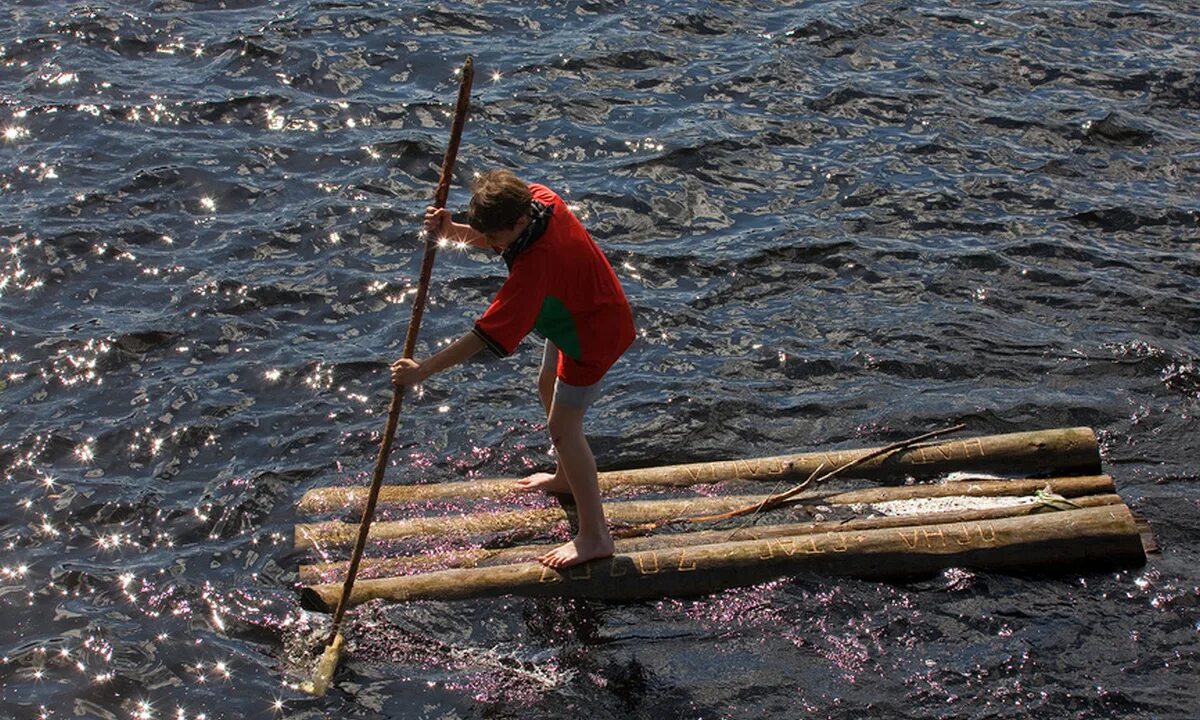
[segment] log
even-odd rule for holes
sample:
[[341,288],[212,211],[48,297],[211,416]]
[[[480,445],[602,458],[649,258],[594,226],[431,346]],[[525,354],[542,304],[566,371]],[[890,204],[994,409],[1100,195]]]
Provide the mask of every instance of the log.
[[[1110,476],[1093,476],[1023,480],[966,480],[934,484],[877,488],[842,492],[816,491],[796,496],[788,505],[818,502],[829,505],[851,505],[917,498],[965,496],[969,497],[1030,495],[1045,487],[1065,497],[1116,492]],[[560,508],[488,512],[477,515],[426,517],[377,522],[370,528],[370,539],[378,541],[414,537],[482,534],[517,530],[546,531],[567,518]],[[606,517],[613,524],[637,524],[723,512],[761,502],[766,496],[741,496],[614,502],[604,504]],[[358,525],[335,521],[295,525],[295,548],[301,549],[336,546],[351,543],[357,535]]]
[[[827,521],[740,527],[735,529],[707,530],[616,539],[616,553],[621,554],[645,550],[709,544],[723,542],[800,536],[830,532],[970,522],[1062,511],[1042,503],[1027,502],[1021,504],[979,509],[959,510],[912,515],[863,517],[842,521]],[[500,548],[471,548],[410,556],[364,559],[360,566],[359,578],[408,575],[455,567],[487,567],[535,560],[558,544],[554,543]],[[307,585],[324,583],[344,573],[347,563],[343,561],[301,565],[299,569],[300,582]],[[1116,493],[1074,497],[1070,502],[1077,507],[1094,507],[1124,503]]]
[[[821,533],[807,536],[749,540],[667,549],[654,549],[622,554],[556,572],[535,562],[469,569],[453,569],[405,577],[362,580],[348,599],[350,606],[373,600],[457,600],[504,595],[549,596],[621,600],[698,594],[763,582],[780,576],[811,572],[876,579],[897,579],[927,575],[949,567],[1009,571],[1058,571],[1096,565],[1112,566],[1144,564],[1145,558],[1137,524],[1127,506],[1121,504],[983,521]],[[327,613],[339,600],[343,585],[333,582],[303,589],[302,606]]]
[[[1089,427],[1076,427],[993,435],[957,440],[932,442],[888,455],[854,468],[844,477],[869,478],[934,477],[955,471],[1015,475],[1050,474],[1092,474],[1100,472],[1100,459],[1096,437]],[[634,487],[682,487],[736,480],[753,480],[777,482],[802,481],[817,471],[830,471],[880,448],[852,449],[600,472],[598,478],[602,492]],[[475,498],[502,498],[516,493],[516,478],[384,486],[379,496],[379,503],[398,503]],[[298,503],[301,510],[314,513],[361,508],[367,492],[361,487],[322,487],[309,490]]]

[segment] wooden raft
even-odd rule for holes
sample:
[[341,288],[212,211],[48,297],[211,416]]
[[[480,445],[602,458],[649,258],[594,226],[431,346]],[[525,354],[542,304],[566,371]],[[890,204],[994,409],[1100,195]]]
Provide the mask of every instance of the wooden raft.
[[[1117,494],[1111,478],[1103,474],[1095,434],[1088,428],[1066,428],[934,442],[896,452],[853,469],[847,476],[898,481],[954,473],[1003,473],[1008,479],[968,477],[946,482],[853,489],[821,487],[799,495],[784,509],[762,514],[752,526],[743,518],[719,526],[673,523],[662,533],[618,539],[614,557],[555,572],[532,559],[560,542],[499,548],[478,547],[363,560],[350,604],[372,600],[463,599],[507,594],[624,600],[711,592],[805,571],[885,580],[927,575],[949,567],[1028,572],[1142,564],[1154,541]],[[600,474],[607,518],[617,528],[708,514],[759,502],[765,495],[700,496],[662,500],[619,500],[612,497],[621,488],[675,487],[754,481],[767,493],[803,481],[819,467],[837,467],[875,450],[850,450],[617,471]],[[538,535],[566,529],[571,507],[503,510],[474,514],[422,517],[416,503],[462,498],[505,500],[515,492],[515,479],[384,487],[379,501],[403,511],[404,519],[375,522],[370,537],[376,541],[475,536],[499,532]],[[300,566],[303,606],[328,613],[339,601],[346,562],[326,562]],[[352,543],[357,526],[340,520],[296,525],[295,547],[327,556]],[[356,510],[363,500],[360,488],[317,488],[306,494],[299,505],[305,511]],[[846,516],[839,520],[822,520],[825,514]]]

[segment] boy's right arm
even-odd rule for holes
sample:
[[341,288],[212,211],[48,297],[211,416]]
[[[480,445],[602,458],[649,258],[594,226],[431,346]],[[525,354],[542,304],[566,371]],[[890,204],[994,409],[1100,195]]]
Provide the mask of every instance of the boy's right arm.
[[427,232],[454,242],[462,242],[480,248],[488,248],[485,236],[467,225],[453,222],[449,211],[444,208],[429,206],[426,211],[424,222],[424,226]]

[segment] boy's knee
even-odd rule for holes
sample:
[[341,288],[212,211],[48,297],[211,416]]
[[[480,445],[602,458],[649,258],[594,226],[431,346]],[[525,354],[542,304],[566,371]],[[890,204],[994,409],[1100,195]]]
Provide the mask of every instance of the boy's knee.
[[548,419],[547,426],[552,442],[556,447],[571,434],[582,429],[579,423],[572,418],[568,418],[552,413],[551,417]]
[[557,423],[552,420],[547,423],[547,429],[549,433],[552,444],[557,448],[565,437],[565,429],[562,423]]

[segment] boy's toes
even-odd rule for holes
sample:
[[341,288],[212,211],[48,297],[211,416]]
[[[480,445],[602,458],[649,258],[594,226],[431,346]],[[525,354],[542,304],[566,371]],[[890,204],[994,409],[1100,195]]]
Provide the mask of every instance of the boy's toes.
[[544,554],[538,559],[542,564],[553,569],[559,569],[571,565],[578,556],[573,543],[567,543]]
[[521,478],[516,481],[516,485],[521,488],[533,488],[538,484],[546,482],[552,476],[548,473],[536,473],[527,477]]
[[553,473],[537,473],[527,477],[516,480],[515,487],[520,491],[540,491],[564,494],[570,494],[569,484],[562,478]]

